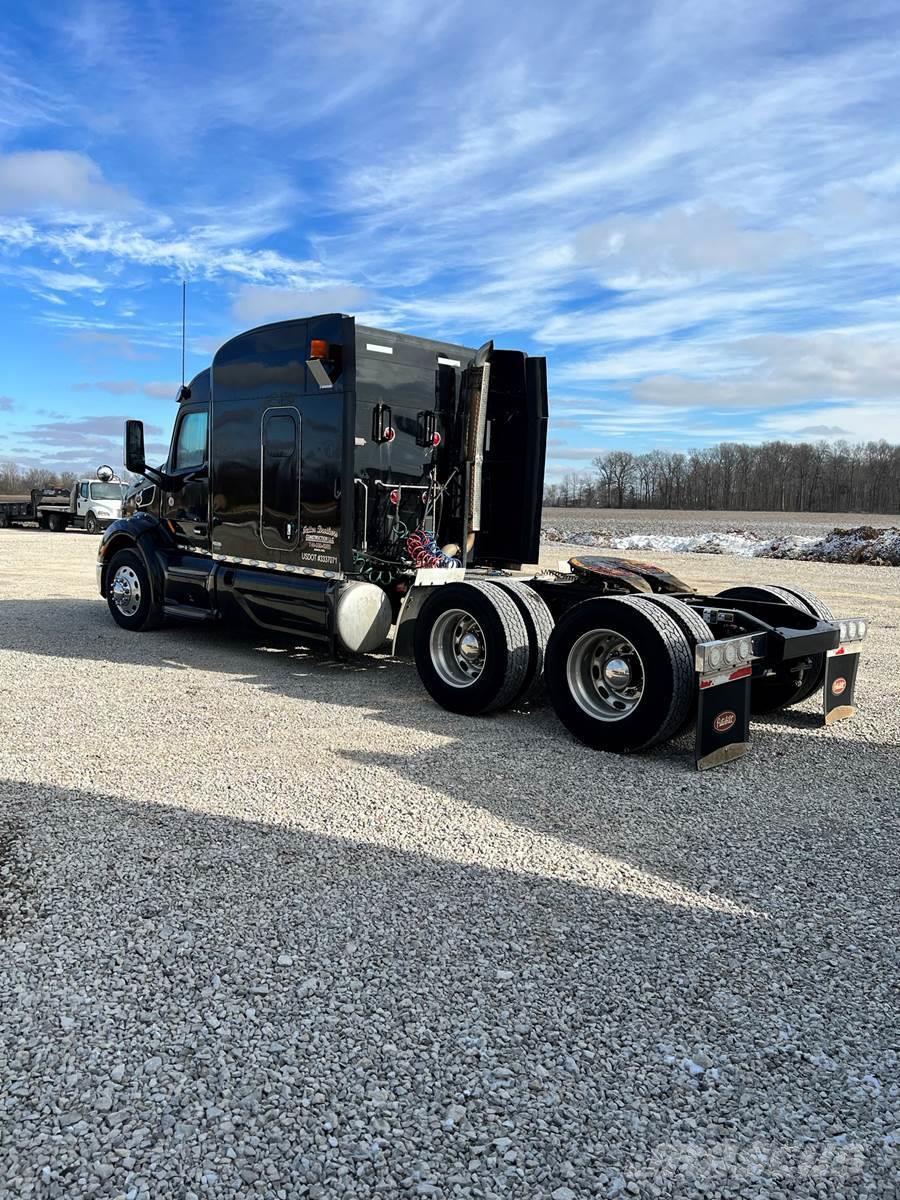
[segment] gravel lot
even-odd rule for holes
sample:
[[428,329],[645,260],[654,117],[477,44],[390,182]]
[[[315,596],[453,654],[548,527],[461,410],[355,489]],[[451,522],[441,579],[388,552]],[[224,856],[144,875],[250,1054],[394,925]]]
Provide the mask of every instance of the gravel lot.
[[547,710],[469,721],[433,707],[409,666],[383,658],[339,666],[317,653],[189,628],[132,636],[116,628],[93,588],[96,538],[0,530],[0,1090],[0,1197],[138,1198],[453,1196],[579,1200],[583,1197],[895,1197],[899,1115],[895,982],[898,744],[900,740],[900,573],[885,568],[654,555],[698,585],[788,580],[817,591],[844,615],[867,614],[873,623],[856,720],[816,729],[811,706],[755,726],[752,755],[726,769],[695,775],[684,747],[633,760],[590,754],[571,741]]

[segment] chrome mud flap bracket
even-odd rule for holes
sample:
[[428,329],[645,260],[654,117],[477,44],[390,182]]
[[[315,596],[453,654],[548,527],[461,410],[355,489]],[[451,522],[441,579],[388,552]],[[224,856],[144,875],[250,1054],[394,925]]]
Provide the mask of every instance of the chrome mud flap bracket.
[[824,724],[828,725],[853,716],[857,710],[855,703],[855,688],[860,656],[861,643],[854,644],[842,644],[838,648],[827,652],[825,682],[823,691],[824,701]]

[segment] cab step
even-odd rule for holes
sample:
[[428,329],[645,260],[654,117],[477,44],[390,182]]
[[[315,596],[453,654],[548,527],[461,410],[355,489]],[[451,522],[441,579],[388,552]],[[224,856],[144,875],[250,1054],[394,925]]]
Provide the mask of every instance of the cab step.
[[214,615],[209,609],[200,609],[192,605],[172,604],[167,604],[162,607],[165,616],[197,622],[208,622],[214,620]]

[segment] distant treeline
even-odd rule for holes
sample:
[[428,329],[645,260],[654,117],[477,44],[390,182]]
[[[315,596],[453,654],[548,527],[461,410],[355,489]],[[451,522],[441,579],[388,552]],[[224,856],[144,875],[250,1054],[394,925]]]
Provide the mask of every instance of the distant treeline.
[[685,453],[656,450],[640,455],[619,449],[599,455],[593,461],[593,470],[567,474],[559,482],[546,485],[544,503],[549,506],[785,511],[862,512],[900,512],[900,447],[883,441],[854,444],[845,441],[808,443],[768,442],[756,445],[727,442]]
[[34,488],[52,487],[71,488],[79,477],[77,473],[69,471],[61,473],[38,467],[24,469],[14,462],[0,463],[0,494],[29,494]]
[[[13,495],[19,494],[26,495],[36,488],[51,488],[55,487],[71,489],[77,480],[83,478],[93,478],[96,468],[88,467],[79,471],[65,471],[59,472],[40,467],[23,468],[13,461],[0,462],[0,494]],[[139,478],[126,471],[119,471],[119,478],[127,482]]]

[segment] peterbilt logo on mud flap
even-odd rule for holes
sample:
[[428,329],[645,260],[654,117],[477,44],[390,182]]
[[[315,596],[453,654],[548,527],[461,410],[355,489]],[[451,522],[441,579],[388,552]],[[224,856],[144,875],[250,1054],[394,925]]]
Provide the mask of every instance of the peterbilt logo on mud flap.
[[836,696],[841,695],[845,690],[847,686],[847,681],[843,676],[838,677],[832,682],[831,687],[832,694]]
[[713,721],[713,728],[718,733],[722,733],[726,732],[734,726],[736,722],[736,715],[734,711],[728,710],[718,714]]

